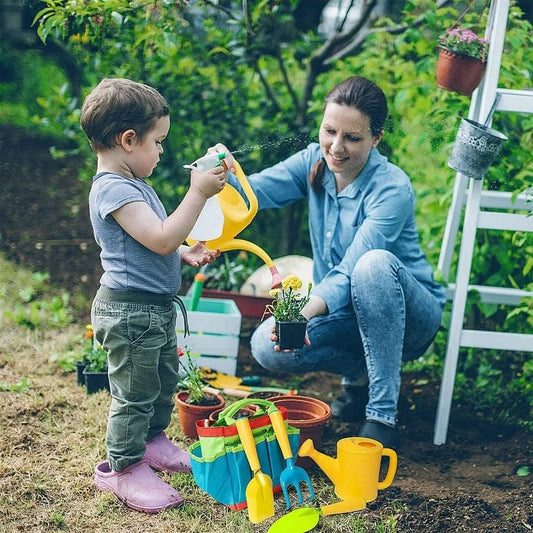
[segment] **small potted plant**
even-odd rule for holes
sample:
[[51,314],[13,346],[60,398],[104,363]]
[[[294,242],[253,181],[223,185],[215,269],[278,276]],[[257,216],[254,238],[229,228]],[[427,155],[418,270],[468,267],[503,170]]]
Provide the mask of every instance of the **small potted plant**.
[[304,345],[305,334],[307,326],[307,320],[300,313],[309,300],[312,284],[310,281],[307,288],[307,292],[304,296],[300,291],[302,284],[301,279],[295,275],[289,275],[282,280],[281,284],[281,288],[272,289],[269,294],[273,299],[272,303],[266,306],[264,316],[271,314],[275,319],[276,332],[280,349],[285,350],[290,350],[300,348]]
[[93,326],[89,324],[86,328],[85,338],[90,340],[90,344],[87,345],[84,351],[82,359],[79,363],[83,368],[83,374],[88,395],[104,389],[110,390],[108,374],[107,353],[94,339]]
[[489,41],[477,35],[472,30],[461,27],[452,27],[439,37],[439,56],[437,66],[437,86],[467,96],[471,96],[472,92],[479,84],[485,72]]
[[197,439],[196,421],[208,419],[210,414],[215,411],[224,407],[225,403],[225,399],[220,395],[214,394],[205,390],[205,385],[201,379],[200,370],[192,359],[190,351],[187,349],[183,350],[179,347],[178,354],[180,365],[186,375],[179,381],[178,386],[179,390],[175,396],[181,428],[183,433],[193,439]]

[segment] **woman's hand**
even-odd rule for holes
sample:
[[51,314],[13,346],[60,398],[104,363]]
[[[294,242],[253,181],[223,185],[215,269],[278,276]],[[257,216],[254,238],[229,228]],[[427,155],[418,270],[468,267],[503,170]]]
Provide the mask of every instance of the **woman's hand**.
[[207,153],[208,155],[218,153],[225,153],[226,155],[223,161],[226,167],[230,172],[234,173],[235,171],[234,159],[230,151],[226,146],[221,143],[217,143],[215,146],[208,148]]
[[[271,332],[271,339],[275,344],[274,349],[277,353],[282,351],[277,343],[278,339],[275,328],[275,326],[273,326]],[[311,345],[310,340],[308,336],[307,329],[306,329],[304,341],[305,346],[306,345]],[[290,353],[294,350],[282,350],[286,353]]]
[[199,267],[213,262],[222,254],[220,249],[213,250],[207,249],[205,241],[197,241],[191,246],[182,245],[180,248],[180,254],[183,263],[195,267]]

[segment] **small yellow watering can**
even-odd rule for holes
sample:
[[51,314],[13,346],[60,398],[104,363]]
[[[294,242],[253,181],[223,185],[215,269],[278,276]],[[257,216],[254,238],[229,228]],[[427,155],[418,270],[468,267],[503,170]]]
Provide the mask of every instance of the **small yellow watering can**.
[[[257,199],[239,163],[234,159],[235,174],[245,194],[248,205],[240,193],[231,185],[227,183],[221,192],[208,199],[196,223],[186,241],[190,246],[198,241],[205,241],[208,248],[224,251],[237,250],[246,250],[258,256],[270,269],[272,276],[272,288],[280,286],[282,277],[271,258],[262,248],[251,242],[235,237],[247,227],[256,215],[258,208]],[[207,169],[222,163],[225,155],[220,153],[201,158],[191,165],[185,165],[186,168],[199,169]]]

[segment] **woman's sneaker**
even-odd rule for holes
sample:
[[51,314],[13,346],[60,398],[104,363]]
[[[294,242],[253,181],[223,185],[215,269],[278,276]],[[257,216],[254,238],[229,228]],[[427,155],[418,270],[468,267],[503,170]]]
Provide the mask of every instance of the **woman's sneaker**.
[[343,392],[331,405],[332,416],[344,422],[357,422],[365,419],[365,408],[368,401],[368,385],[362,386],[344,386]]
[[388,425],[377,421],[367,419],[359,432],[358,436],[373,439],[381,443],[384,448],[389,448],[397,451],[400,446],[400,441],[397,427]]

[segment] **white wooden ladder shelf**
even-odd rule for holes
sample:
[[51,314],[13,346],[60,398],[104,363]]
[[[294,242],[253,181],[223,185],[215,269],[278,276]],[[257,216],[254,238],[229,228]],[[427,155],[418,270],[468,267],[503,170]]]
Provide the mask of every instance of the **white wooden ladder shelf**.
[[[483,180],[469,179],[461,173],[456,174],[452,201],[446,224],[438,267],[447,281],[464,208],[462,232],[455,283],[448,286],[448,298],[453,301],[447,348],[434,428],[434,443],[440,445],[446,442],[459,349],[463,347],[533,352],[533,334],[498,332],[464,329],[463,325],[468,291],[474,288],[478,291],[483,302],[515,306],[525,297],[533,297],[533,293],[519,289],[469,285],[470,276],[477,228],[533,232],[533,192],[521,194],[514,202],[510,193],[482,190]],[[510,0],[492,0],[485,35],[491,42],[484,79],[472,97],[468,118],[486,125],[491,126],[491,111],[533,113],[533,90],[510,90],[497,87],[505,37]],[[512,132],[506,132],[509,136],[509,142],[513,142]],[[490,107],[496,102],[494,109]]]

